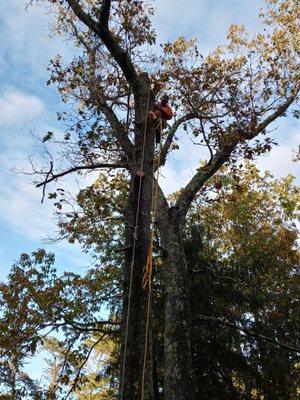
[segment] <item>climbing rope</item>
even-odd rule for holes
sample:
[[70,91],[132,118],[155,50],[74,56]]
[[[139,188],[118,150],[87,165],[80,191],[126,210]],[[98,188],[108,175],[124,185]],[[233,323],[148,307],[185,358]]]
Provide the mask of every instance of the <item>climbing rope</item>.
[[[123,356],[122,370],[121,389],[121,399],[123,400],[124,386],[124,382],[126,363],[126,359],[128,340],[128,335],[130,315],[131,301],[132,290],[133,276],[133,269],[135,260],[137,239],[138,223],[140,208],[141,193],[142,185],[142,181],[143,175],[140,173],[139,176],[139,184],[135,220],[132,253],[132,258],[130,268],[129,293],[128,291],[128,302],[126,318],[125,333],[124,347]],[[146,138],[148,123],[148,115],[150,98],[151,86],[149,85],[147,100],[146,115],[144,129],[143,137],[142,154],[140,168],[141,173],[143,170],[144,166],[145,152]]]
[[[159,149],[158,158],[153,162],[152,197],[152,204],[151,209],[152,213],[151,218],[151,230],[150,241],[146,264],[144,268],[143,283],[142,282],[143,289],[148,290],[147,301],[146,321],[145,332],[144,348],[143,361],[142,375],[141,390],[141,400],[144,400],[145,392],[145,384],[147,356],[148,350],[150,319],[151,310],[152,290],[153,259],[154,226],[156,221],[157,201],[158,186],[159,172],[159,167],[160,161],[161,149]],[[159,117],[159,127],[162,131],[162,122]],[[155,175],[155,168],[156,170],[156,178]],[[157,163],[157,169],[156,166],[156,161]]]
[[[141,400],[144,400],[145,394],[145,386],[146,368],[149,338],[150,316],[151,310],[152,288],[153,258],[154,226],[156,221],[157,201],[159,170],[161,151],[160,148],[157,159],[154,158],[152,174],[152,182],[151,189],[152,193],[151,206],[151,230],[149,246],[145,268],[144,266],[142,285],[143,289],[147,290],[147,304],[144,348],[142,373],[141,390]],[[138,222],[140,209],[142,183],[145,153],[146,137],[148,122],[149,105],[151,86],[149,85],[147,100],[147,113],[145,121],[143,141],[141,162],[139,174],[139,183],[134,230],[134,238],[132,252],[132,257],[130,269],[130,276],[128,298],[128,303],[126,319],[122,369],[121,392],[121,399],[123,400],[125,371],[126,365],[126,359],[128,340],[130,313],[132,289],[133,277],[133,269],[135,260],[137,239]],[[162,133],[162,122],[161,118],[158,118],[158,124],[155,129],[159,128]]]

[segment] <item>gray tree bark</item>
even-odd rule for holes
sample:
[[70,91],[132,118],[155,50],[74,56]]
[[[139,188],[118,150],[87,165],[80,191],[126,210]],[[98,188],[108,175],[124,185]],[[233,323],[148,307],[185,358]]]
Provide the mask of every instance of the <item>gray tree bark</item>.
[[182,228],[175,208],[170,207],[168,212],[160,215],[159,226],[162,243],[161,243],[166,255],[163,272],[165,289],[165,320],[164,371],[165,375],[164,400],[193,400],[195,397],[195,389],[193,372],[191,342],[191,314],[187,268],[181,234]]
[[[145,348],[147,344],[144,390],[144,400],[153,400],[153,377],[151,333],[149,328],[148,343],[145,342],[148,293],[142,286],[145,265],[146,265],[150,242],[151,228],[151,219],[153,168],[154,152],[154,125],[148,118],[148,108],[153,108],[154,99],[149,89],[149,83],[142,78],[140,91],[135,97],[135,117],[136,126],[134,163],[136,172],[132,174],[130,190],[126,208],[126,220],[125,235],[126,245],[129,249],[126,254],[125,262],[124,305],[123,315],[124,323],[123,358],[125,357],[125,369],[121,372],[124,377],[122,399],[127,400],[140,400],[142,396],[142,380]],[[142,170],[144,175],[141,177],[138,173]],[[126,350],[124,347],[126,341]]]

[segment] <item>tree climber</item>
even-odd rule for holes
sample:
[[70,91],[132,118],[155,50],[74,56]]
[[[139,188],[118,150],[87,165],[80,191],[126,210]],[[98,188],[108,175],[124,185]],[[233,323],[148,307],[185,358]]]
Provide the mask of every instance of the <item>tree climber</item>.
[[155,103],[154,108],[155,106],[155,111],[150,111],[149,114],[154,120],[157,120],[157,123],[155,131],[156,139],[156,144],[160,143],[162,130],[167,128],[168,126],[167,122],[166,121],[171,119],[173,116],[173,112],[170,106],[168,105],[169,97],[168,95],[164,94],[161,99],[160,103]]

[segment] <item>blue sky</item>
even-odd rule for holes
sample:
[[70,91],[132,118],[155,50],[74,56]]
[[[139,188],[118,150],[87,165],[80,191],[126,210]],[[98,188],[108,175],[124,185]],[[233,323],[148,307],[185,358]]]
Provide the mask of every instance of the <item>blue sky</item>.
[[[30,132],[40,133],[60,129],[54,116],[61,106],[55,88],[46,86],[47,74],[46,70],[49,58],[59,53],[67,58],[71,58],[74,50],[70,43],[64,43],[61,39],[48,36],[48,29],[52,19],[39,8],[33,6],[26,10],[23,0],[12,0],[0,3],[0,30],[1,38],[0,61],[0,127],[1,135],[0,150],[1,154],[0,173],[0,279],[4,277],[13,261],[23,252],[28,252],[40,247],[56,251],[58,268],[79,271],[85,270],[90,262],[87,256],[82,254],[78,246],[70,245],[63,242],[53,246],[43,244],[40,239],[55,235],[55,221],[52,214],[53,210],[50,202],[40,203],[41,194],[30,182],[30,177],[11,173],[13,167],[27,167],[26,157],[33,154],[37,149]],[[155,1],[157,12],[154,22],[159,42],[172,40],[178,36],[197,37],[202,54],[206,54],[217,45],[225,42],[227,28],[232,23],[243,23],[251,33],[261,29],[258,13],[263,1],[257,0],[186,0],[169,0]],[[274,149],[269,156],[259,159],[258,164],[262,169],[268,168],[277,176],[283,176],[290,172],[296,174],[296,164],[291,162],[292,149],[296,149],[300,136],[299,122],[291,119],[282,119],[277,129],[276,136],[280,146]],[[197,146],[191,147],[187,141],[181,138],[183,150],[172,157],[162,173],[161,184],[168,193],[185,184],[198,165]],[[64,182],[73,189],[76,181],[72,179]]]

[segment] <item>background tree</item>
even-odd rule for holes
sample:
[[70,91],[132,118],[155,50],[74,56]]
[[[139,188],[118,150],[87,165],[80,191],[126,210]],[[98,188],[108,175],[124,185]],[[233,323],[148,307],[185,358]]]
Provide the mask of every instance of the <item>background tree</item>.
[[225,170],[215,178],[196,202],[190,216],[189,226],[187,230],[186,252],[193,285],[193,341],[196,357],[195,367],[197,371],[199,391],[204,399],[221,398],[254,399],[258,398],[269,399],[288,399],[297,397],[299,389],[299,381],[295,377],[299,371],[299,344],[297,331],[299,330],[299,252],[297,241],[298,234],[295,221],[299,211],[299,187],[293,185],[293,177],[289,176],[281,180],[276,180],[268,173],[262,176],[253,164],[248,163],[235,177]]
[[[1,378],[3,386],[13,398],[43,398],[52,399],[59,395],[63,397],[71,393],[75,387],[85,381],[86,377],[84,367],[94,347],[109,335],[115,337],[115,332],[120,324],[114,320],[103,320],[101,307],[108,304],[114,297],[114,283],[98,269],[89,271],[84,278],[69,272],[60,277],[56,275],[56,270],[53,266],[54,256],[40,249],[31,256],[23,254],[18,262],[13,266],[6,282],[1,284],[0,302],[1,328],[3,334],[1,338],[1,361],[5,372]],[[40,389],[38,383],[29,378],[22,368],[28,357],[37,353],[45,338],[55,333],[61,339],[55,342],[55,350],[59,357],[55,382],[51,382],[48,389],[44,388]],[[86,340],[97,334],[98,338],[93,347]]]
[[[99,342],[99,335],[93,335],[86,343],[91,352],[83,367],[77,364],[77,360],[73,359],[76,368],[81,367],[81,371],[84,372],[85,378],[80,384],[71,379],[70,380],[68,392],[70,396],[70,388],[75,388],[73,398],[81,400],[89,399],[98,400],[108,400],[115,399],[117,395],[117,380],[114,379],[114,370],[118,370],[117,358],[115,358],[117,343],[110,338],[103,339],[103,336]],[[64,343],[53,337],[48,337],[44,343],[43,347],[51,355],[47,360],[47,376],[49,376],[49,387],[47,391],[47,399],[54,399],[61,398],[61,389],[58,385],[60,378],[61,372],[64,366],[66,353],[68,349],[64,346]],[[75,379],[78,377],[75,374]]]

